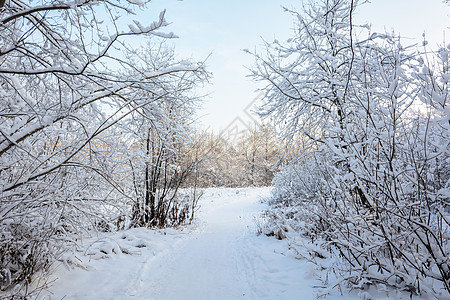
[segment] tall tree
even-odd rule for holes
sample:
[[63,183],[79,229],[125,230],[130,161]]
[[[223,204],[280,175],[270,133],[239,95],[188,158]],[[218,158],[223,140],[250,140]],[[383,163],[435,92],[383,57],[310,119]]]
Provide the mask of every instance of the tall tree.
[[[253,74],[255,78],[266,82],[266,103],[261,113],[274,117],[287,140],[294,140],[298,134],[308,137],[310,142],[296,162],[287,166],[276,180],[280,197],[284,194],[294,203],[308,203],[310,216],[315,221],[305,225],[315,240],[320,237],[327,241],[324,245],[333,245],[330,249],[341,262],[336,268],[342,270],[350,283],[360,287],[362,281],[395,285],[418,292],[424,291],[438,297],[443,291],[450,291],[448,234],[446,222],[448,218],[448,178],[442,181],[439,176],[446,169],[439,161],[448,160],[448,124],[444,121],[447,115],[448,83],[446,68],[431,68],[425,64],[421,54],[414,52],[412,47],[403,47],[400,38],[393,35],[372,33],[368,26],[354,26],[352,19],[358,1],[340,0],[324,0],[304,5],[303,13],[291,12],[297,21],[293,37],[284,44],[277,42],[266,45],[266,55],[254,54],[257,64]],[[439,50],[440,66],[448,65],[448,48]],[[418,117],[413,109],[425,101],[427,114]],[[437,286],[427,285],[429,278],[438,281]]]
[[133,37],[156,37],[165,39],[175,37],[171,32],[167,34],[161,31],[167,24],[164,10],[155,22],[146,25],[134,20],[126,29],[121,26],[127,22],[124,16],[133,15],[136,9],[147,5],[141,1],[124,2],[83,0],[64,3],[57,1],[33,1],[27,4],[19,0],[7,0],[1,2],[0,15],[0,226],[2,237],[0,241],[0,271],[7,277],[5,289],[18,283],[29,282],[36,271],[45,267],[65,248],[60,246],[66,242],[65,234],[78,232],[87,226],[96,226],[101,215],[91,204],[100,201],[106,204],[115,192],[120,198],[129,196],[116,181],[114,156],[121,140],[116,137],[116,144],[109,142],[113,136],[111,129],[144,107],[167,97],[175,97],[176,86],[169,90],[158,88],[157,82],[169,77],[184,76],[188,73],[204,73],[201,63],[174,62],[165,68],[151,69],[138,69],[122,55],[129,47],[126,42]]

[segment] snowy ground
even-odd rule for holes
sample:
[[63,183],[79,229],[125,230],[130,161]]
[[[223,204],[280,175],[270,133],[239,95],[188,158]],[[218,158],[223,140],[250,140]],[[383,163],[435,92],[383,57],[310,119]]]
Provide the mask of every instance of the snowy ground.
[[[288,249],[286,241],[279,241],[274,238],[256,234],[256,220],[259,214],[265,207],[260,200],[270,195],[270,190],[266,188],[250,189],[208,189],[201,201],[201,206],[196,223],[181,230],[170,229],[157,231],[144,229],[136,229],[108,234],[99,239],[85,241],[85,252],[76,254],[85,268],[68,269],[62,262],[55,267],[52,286],[46,291],[40,294],[39,299],[202,299],[316,299],[316,290],[313,286],[321,284],[313,278],[314,270],[312,265],[303,260],[295,259]],[[335,293],[326,299],[350,299],[348,295],[344,297],[339,296]],[[77,262],[78,258],[68,257],[68,261]]]

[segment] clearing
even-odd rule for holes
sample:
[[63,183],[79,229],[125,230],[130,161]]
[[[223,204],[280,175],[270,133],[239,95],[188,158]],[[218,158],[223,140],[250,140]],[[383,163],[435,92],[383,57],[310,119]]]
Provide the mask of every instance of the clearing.
[[[295,259],[295,255],[288,250],[287,242],[256,234],[259,215],[266,207],[260,200],[270,195],[270,188],[248,188],[244,189],[208,189],[200,201],[201,206],[195,223],[180,230],[150,230],[141,228],[106,234],[84,242],[84,249],[75,255],[66,257],[66,263],[58,263],[50,279],[52,287],[40,294],[39,299],[213,299],[316,299],[316,291],[313,286],[321,284],[314,279],[314,266],[303,260]],[[342,298],[335,294],[326,298]],[[84,266],[72,268],[75,263]]]

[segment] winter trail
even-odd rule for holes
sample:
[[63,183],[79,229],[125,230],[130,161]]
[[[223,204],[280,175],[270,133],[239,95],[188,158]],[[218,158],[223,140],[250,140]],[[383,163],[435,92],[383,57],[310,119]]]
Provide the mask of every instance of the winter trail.
[[62,274],[51,290],[54,294],[46,297],[53,299],[63,296],[67,299],[316,299],[313,285],[317,284],[310,274],[312,269],[306,262],[293,258],[291,254],[286,253],[287,247],[284,241],[278,241],[272,237],[257,236],[255,219],[264,208],[260,200],[270,194],[270,189],[209,189],[202,199],[195,230],[181,234],[173,231],[153,237],[154,250],[145,249],[140,256],[120,255],[114,258],[95,261],[92,270],[73,270],[66,275]]

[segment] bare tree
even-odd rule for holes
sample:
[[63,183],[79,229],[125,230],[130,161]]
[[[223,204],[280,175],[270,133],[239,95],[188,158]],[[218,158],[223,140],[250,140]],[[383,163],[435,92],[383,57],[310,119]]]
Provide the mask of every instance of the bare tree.
[[65,3],[57,1],[34,1],[31,6],[19,0],[7,0],[0,3],[0,208],[0,270],[8,279],[1,289],[29,282],[36,271],[43,269],[64,249],[67,242],[66,235],[80,232],[80,228],[96,228],[103,217],[92,204],[102,203],[105,212],[115,208],[115,202],[109,200],[129,197],[118,172],[123,166],[116,162],[117,148],[123,146],[124,142],[113,129],[144,107],[168,97],[176,97],[176,86],[169,90],[162,89],[158,83],[173,77],[181,78],[189,73],[203,73],[202,63],[174,62],[164,68],[152,69],[138,68],[121,53],[128,52],[127,39],[137,36],[167,39],[175,36],[161,31],[167,24],[164,10],[155,22],[146,25],[135,21],[123,30],[124,15],[132,15],[137,7],[143,7],[145,3],[138,1],[125,2],[84,0]]
[[[427,293],[437,297],[450,291],[448,232],[448,177],[442,178],[447,169],[441,162],[448,159],[449,126],[446,111],[448,95],[446,73],[448,69],[448,48],[439,50],[439,65],[431,68],[413,47],[403,47],[399,38],[393,35],[372,33],[368,27],[354,25],[351,19],[358,2],[345,0],[324,0],[317,3],[306,4],[302,13],[291,12],[298,21],[292,38],[285,45],[278,42],[267,44],[265,55],[255,54],[257,66],[254,72],[255,79],[266,81],[267,102],[262,112],[274,117],[285,134],[286,140],[291,141],[299,134],[309,138],[309,144],[292,164],[286,166],[275,180],[278,186],[276,194],[284,205],[297,205],[309,223],[303,223],[305,232],[333,254],[338,263],[334,267],[351,286],[362,288],[368,285],[381,283],[415,293]],[[419,115],[415,110],[417,106],[428,113]],[[360,33],[357,40],[355,33],[356,29]]]

